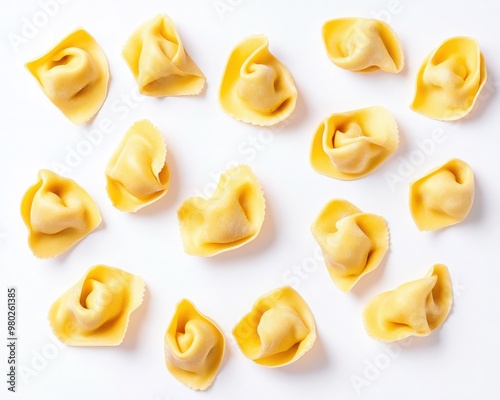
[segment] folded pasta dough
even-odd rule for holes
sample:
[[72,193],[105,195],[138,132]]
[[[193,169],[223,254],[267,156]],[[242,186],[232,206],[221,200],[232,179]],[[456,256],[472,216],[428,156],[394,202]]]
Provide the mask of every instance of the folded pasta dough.
[[358,18],[340,18],[329,20],[323,25],[322,32],[323,40],[329,59],[337,66],[344,69],[357,72],[369,72],[377,70],[381,70],[392,73],[399,73],[404,68],[404,56],[398,36],[387,23],[376,19]]
[[323,120],[314,134],[310,153],[310,162],[314,170],[322,174],[335,178],[345,180],[352,180],[364,177],[381,165],[399,146],[399,131],[396,122],[391,114],[384,108],[379,105],[331,115]]
[[225,350],[225,338],[222,332],[215,322],[199,312],[190,301],[183,299],[177,306],[175,314],[165,333],[164,342],[164,347],[166,367],[177,380],[194,390],[206,390],[212,383],[220,368]]
[[75,124],[82,124],[90,120],[98,111],[104,102],[107,95],[109,75],[109,71],[107,59],[102,49],[91,35],[85,30],[80,28],[70,34],[46,54],[37,59],[27,63],[26,66],[39,83],[42,89],[51,102],[55,105]]
[[212,256],[222,252],[237,248],[253,240],[259,233],[263,223],[265,214],[265,201],[261,185],[249,167],[245,165],[239,165],[230,168],[222,174],[215,190],[210,198],[194,197],[188,199],[182,203],[178,210],[178,216],[185,253],[202,256]]
[[271,54],[268,48],[269,44],[267,37],[263,35],[254,35],[246,38],[236,45],[228,59],[222,79],[219,97],[220,105],[225,112],[239,120],[256,125],[267,126],[275,124],[284,120],[294,111],[297,99],[297,91],[291,75],[285,66]]
[[403,284],[393,290],[378,295],[367,304],[364,310],[364,321],[368,334],[375,339],[389,342],[403,339],[409,336],[426,336],[439,327],[446,319],[452,306],[453,296],[451,281],[447,267],[442,264],[436,264],[423,278]]
[[62,177],[51,171],[43,169],[39,171],[37,183],[30,187],[24,195],[21,204],[21,214],[28,231],[28,243],[34,255],[40,258],[50,258],[60,255],[86,236],[96,228],[101,222],[101,215],[94,201],[86,191],[73,180]]
[[79,282],[62,294],[54,303],[49,312],[49,320],[55,334],[61,342],[73,346],[115,346],[121,344],[125,335],[128,326],[131,313],[142,304],[145,285],[141,278],[120,269],[104,265],[95,265],[89,269]]
[[310,309],[302,297],[291,287],[286,286],[274,290],[260,297],[253,306],[251,312],[244,316],[238,324],[233,328],[233,335],[240,349],[245,356],[258,364],[268,367],[280,367],[294,362],[303,356],[314,345],[316,338],[316,328],[314,318]]
[[475,193],[474,175],[471,166],[459,159],[452,159],[439,167],[432,170],[422,177],[411,184],[410,189],[410,210],[415,223],[420,230],[437,230],[463,221],[469,213],[473,205]]
[[314,237],[322,249],[323,256],[329,273],[334,283],[342,290],[347,292],[358,282],[360,278],[377,268],[387,252],[389,245],[389,234],[387,224],[383,217],[372,214],[364,213],[346,200],[334,199],[325,206],[314,222],[311,228]]
[[199,94],[205,83],[205,77],[199,68],[186,52],[172,20],[166,14],[160,14],[140,26],[132,35],[124,46],[122,53],[138,85],[140,93],[144,95],[160,97],[168,96],[191,95]]
[[437,120],[457,120],[467,115],[472,109],[487,79],[486,63],[476,40],[469,37],[453,37],[441,43],[439,47],[430,53],[423,62],[417,74],[415,95],[411,108],[418,113]]
[[137,122],[128,130],[117,149],[109,161],[106,170],[107,192],[114,206],[121,211],[134,212],[156,201],[165,195],[168,189],[170,181],[170,174],[166,159],[167,155],[166,147],[160,132],[149,120],[142,120]]

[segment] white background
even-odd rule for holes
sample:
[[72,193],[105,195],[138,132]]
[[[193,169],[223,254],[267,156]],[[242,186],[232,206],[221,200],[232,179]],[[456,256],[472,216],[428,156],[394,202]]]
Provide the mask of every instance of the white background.
[[[36,399],[252,399],[256,398],[319,399],[497,399],[500,387],[498,375],[500,282],[498,248],[500,215],[498,83],[500,2],[490,1],[425,0],[317,1],[212,0],[107,2],[71,0],[52,8],[50,17],[37,0],[0,4],[0,97],[2,116],[0,139],[0,278],[1,286],[0,303],[7,303],[6,286],[16,285],[19,298],[18,331],[18,394],[6,394],[6,383],[0,384],[1,398]],[[144,303],[132,316],[127,336],[120,347],[98,348],[65,347],[56,340],[46,320],[49,307],[60,294],[79,280],[89,267],[102,262],[142,276],[148,286]],[[268,204],[264,227],[254,242],[234,251],[207,259],[184,255],[175,211],[184,199],[197,194],[209,195],[219,174],[230,162],[248,163],[261,181]],[[83,142],[104,121],[113,122],[111,131],[64,174],[81,184],[95,198],[103,217],[103,225],[70,251],[56,259],[38,260],[31,253],[19,210],[21,198],[28,187],[36,181],[38,169],[62,167],[72,151],[86,149]],[[243,37],[261,32],[269,37],[271,52],[289,68],[299,92],[298,107],[286,123],[272,129],[255,127],[235,120],[221,112],[216,96],[228,53]],[[400,127],[401,147],[373,174],[358,181],[342,182],[314,173],[308,162],[310,139],[320,121],[331,113],[380,104],[392,111]],[[46,51],[79,25],[95,36],[108,57],[111,77],[107,101],[91,124],[77,128],[49,102],[23,64]],[[322,262],[315,257],[317,247],[309,228],[321,208],[332,198],[346,198],[364,211],[385,216],[391,231],[391,249],[384,263],[346,295],[333,285]],[[318,339],[313,349],[293,365],[269,370],[244,358],[231,337],[232,328],[261,294],[285,284],[293,284],[309,304],[317,321]],[[473,112],[460,122],[437,122],[410,111],[416,72],[424,56],[448,37],[467,34],[478,39],[488,65],[488,81]],[[435,262],[447,263],[455,288],[455,305],[443,327],[429,336],[391,347],[370,339],[363,330],[361,309],[372,296],[424,275]],[[134,28],[162,11],[174,20],[186,49],[207,77],[207,87],[200,96],[157,99],[138,96],[127,105],[124,97],[133,94],[137,87],[120,51]],[[136,120],[148,118],[161,129],[168,147],[168,161],[172,174],[171,188],[162,200],[132,215],[113,209],[105,191],[104,167],[124,133]],[[227,338],[227,354],[215,383],[206,393],[195,393],[175,380],[164,367],[163,334],[181,297],[191,299],[199,309],[219,323]],[[348,16],[380,17],[389,22],[401,39],[407,62],[401,74],[374,73],[361,75],[339,69],[326,58],[320,28],[327,19]],[[471,164],[476,176],[476,201],[469,217],[459,225],[434,233],[418,232],[408,210],[408,183],[454,156]],[[35,22],[40,26],[27,37],[19,41],[25,25]],[[7,371],[6,346],[0,345],[0,371]],[[6,337],[6,306],[0,314],[1,337]],[[437,129],[444,141],[431,145],[429,139]],[[426,139],[428,154],[416,151]],[[391,185],[387,177],[400,179]]]

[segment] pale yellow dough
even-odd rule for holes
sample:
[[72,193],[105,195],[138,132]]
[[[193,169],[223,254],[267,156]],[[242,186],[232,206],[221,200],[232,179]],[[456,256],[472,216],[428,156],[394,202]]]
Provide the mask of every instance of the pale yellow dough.
[[453,37],[445,41],[425,58],[417,75],[415,96],[411,108],[418,113],[437,120],[457,120],[467,115],[472,109],[487,78],[487,70],[483,55],[476,40],[469,37]]
[[298,95],[294,82],[287,68],[275,57],[269,51],[269,43],[267,37],[263,35],[254,35],[246,38],[236,45],[229,57],[222,79],[219,96],[220,105],[225,112],[237,119],[252,124],[264,126],[274,125],[284,120],[294,111]]
[[337,179],[352,180],[361,178],[372,172],[398,148],[399,142],[399,130],[396,122],[391,114],[384,108],[379,105],[331,115],[323,120],[314,134],[310,152],[310,163],[314,170],[320,173]]
[[328,57],[337,67],[356,72],[369,72],[377,70],[381,70],[392,73],[399,73],[404,68],[404,56],[399,38],[388,24],[379,20],[363,18],[340,18],[327,21],[323,26],[322,31],[323,40]]
[[55,334],[61,342],[73,346],[115,346],[121,344],[127,329],[131,313],[142,304],[145,285],[141,278],[120,269],[104,265],[95,265],[89,269],[80,281],[60,296],[51,307],[48,318]]
[[452,306],[453,296],[451,281],[447,267],[441,264],[436,264],[423,278],[403,284],[393,290],[378,295],[367,304],[364,310],[364,321],[368,334],[375,339],[389,342],[403,339],[410,336],[426,336],[439,327],[446,319]]
[[426,175],[412,183],[410,187],[410,208],[412,216],[417,226],[421,230],[437,230],[463,221],[469,213],[473,205],[475,192],[474,176],[472,168],[466,163],[459,159],[452,159],[439,167],[430,171]]
[[177,306],[176,312],[165,333],[164,340],[164,347],[166,367],[175,378],[188,387],[195,390],[205,390],[212,384],[220,368],[225,350],[225,338],[222,332],[215,322],[198,311],[190,301],[183,299]]
[[322,250],[326,266],[333,281],[340,289],[346,292],[352,289],[361,277],[377,268],[383,259],[389,247],[389,234],[387,224],[383,217],[372,214],[364,213],[346,200],[334,199],[325,206],[312,225],[311,229],[314,237],[320,246]]
[[106,170],[107,192],[114,206],[121,211],[134,212],[147,205],[156,201],[165,195],[168,189],[170,181],[170,174],[166,159],[167,155],[166,147],[160,132],[149,120],[142,120],[135,123],[126,133],[119,146],[109,161]]
[[210,198],[194,197],[188,199],[182,203],[178,210],[178,216],[184,248],[187,254],[203,256],[212,256],[222,252],[237,248],[253,240],[258,234],[264,221],[265,211],[265,201],[261,185],[249,167],[245,165],[239,165],[230,168],[222,174],[215,190]]
[[160,14],[139,27],[132,35],[124,46],[122,53],[138,85],[140,94],[157,97],[199,94],[204,86],[205,78],[202,72],[186,52],[172,20],[166,14]]
[[26,64],[27,68],[37,80],[47,97],[75,124],[82,124],[90,120],[100,109],[107,95],[108,88],[109,72],[107,59],[102,49],[91,35],[83,29],[80,28],[70,34],[45,55]]
[[316,339],[316,327],[313,315],[306,302],[293,288],[286,286],[274,290],[260,297],[254,304],[250,313],[244,316],[240,322],[233,328],[233,335],[240,349],[245,356],[258,364],[268,367],[280,367],[295,362],[311,349]]
[[21,204],[21,214],[24,222],[29,231],[28,243],[34,255],[40,258],[50,258],[60,255],[86,236],[96,228],[101,222],[101,215],[94,201],[86,191],[73,180],[62,177],[51,171],[43,169],[38,173],[38,181],[25,192]]

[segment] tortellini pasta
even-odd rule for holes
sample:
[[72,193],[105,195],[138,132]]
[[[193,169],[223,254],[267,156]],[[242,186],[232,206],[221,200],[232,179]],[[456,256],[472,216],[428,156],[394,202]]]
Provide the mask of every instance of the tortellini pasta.
[[318,127],[314,135],[311,147],[310,162],[314,170],[322,174],[335,178],[345,180],[354,180],[365,176],[373,171],[397,149],[399,144],[399,129],[392,115],[384,108],[379,105],[366,108],[342,113],[334,114],[324,119]]
[[219,370],[225,351],[225,337],[215,322],[199,312],[192,303],[185,299],[178,304],[174,316],[165,333],[164,342],[164,347],[166,367],[175,378],[193,390],[205,390],[211,385]]
[[199,68],[186,52],[172,20],[166,14],[159,14],[153,19],[140,26],[132,35],[124,46],[122,53],[138,85],[140,94],[157,97],[199,94],[205,85],[205,77]]
[[424,176],[411,184],[410,189],[410,208],[412,216],[417,226],[421,230],[437,230],[463,221],[469,213],[473,205],[475,193],[474,175],[471,167],[466,163],[459,159],[452,159],[439,167],[432,170]]
[[34,255],[40,258],[50,258],[60,255],[86,236],[96,228],[101,222],[101,216],[98,208],[94,201],[86,191],[74,181],[60,176],[49,170],[41,169],[38,175],[38,181],[25,192],[21,204],[21,213],[23,220],[29,231],[28,243]]
[[142,304],[145,285],[141,278],[120,269],[104,265],[95,265],[89,269],[80,281],[60,296],[51,307],[49,313],[49,320],[55,334],[61,342],[73,346],[115,346],[122,343],[128,326],[131,313]]
[[45,55],[26,64],[27,68],[37,80],[42,89],[51,102],[55,105],[75,124],[82,124],[90,120],[100,109],[107,95],[109,75],[109,70],[106,56],[101,48],[92,36],[86,31],[80,28],[70,34]]
[[377,215],[364,213],[346,200],[336,199],[329,202],[323,209],[313,224],[311,229],[314,237],[321,248],[328,271],[335,284],[342,290],[347,292],[357,283],[359,279],[379,266],[389,247],[389,235],[386,222],[383,217]]
[[230,115],[239,120],[256,125],[266,126],[273,125],[284,120],[294,111],[298,95],[294,82],[287,68],[275,57],[271,54],[268,48],[269,44],[267,37],[263,35],[254,35],[243,39],[233,50],[228,61],[224,72],[220,89],[219,99],[222,109]]
[[368,334],[375,339],[389,342],[403,339],[410,336],[426,336],[439,327],[446,319],[452,306],[453,296],[451,281],[447,267],[442,264],[435,264],[424,278],[402,284],[393,290],[378,295],[367,304],[364,310],[364,321]]
[[316,338],[316,328],[313,315],[304,299],[292,287],[286,286],[274,290],[260,297],[253,306],[251,312],[244,316],[240,322],[233,328],[233,335],[240,349],[245,356],[256,363],[268,367],[280,367],[294,362],[303,356],[314,345]]
[[324,45],[329,59],[337,66],[344,69],[357,72],[367,72],[381,70],[392,73],[399,73],[404,68],[404,56],[399,39],[396,34],[388,24],[380,20],[363,18],[340,18],[327,21],[323,26],[322,32]]
[[127,131],[118,148],[110,159],[106,168],[107,192],[114,206],[122,211],[134,212],[164,196],[168,189],[170,181],[170,174],[166,159],[167,155],[166,147],[160,132],[149,120],[142,120],[137,122]]
[[265,201],[261,185],[249,167],[245,165],[239,165],[230,168],[222,174],[215,190],[210,198],[195,197],[187,199],[178,209],[178,216],[185,253],[202,256],[210,256],[233,249],[237,248],[251,241],[258,235],[264,221],[265,211]]
[[417,75],[415,96],[411,108],[418,113],[437,120],[457,120],[467,115],[472,109],[487,78],[487,71],[485,61],[476,40],[469,37],[453,37],[445,41],[425,58]]

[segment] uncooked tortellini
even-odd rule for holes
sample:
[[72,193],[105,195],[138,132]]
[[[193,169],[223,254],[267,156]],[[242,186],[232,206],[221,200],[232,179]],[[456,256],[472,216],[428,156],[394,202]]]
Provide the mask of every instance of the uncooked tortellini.
[[469,213],[473,205],[475,192],[474,175],[471,167],[466,163],[459,159],[452,159],[443,165],[431,171],[421,178],[412,183],[410,189],[410,210],[417,227],[421,230],[437,230],[463,221]]
[[193,60],[188,55],[171,19],[166,14],[159,14],[153,19],[140,26],[129,39],[123,49],[123,55],[137,82],[140,92],[144,95],[160,97],[164,96],[193,95],[200,93],[205,83],[205,77]]
[[210,319],[198,311],[189,301],[184,299],[178,305],[174,316],[165,333],[164,342],[164,347],[166,367],[174,377],[187,386],[195,390],[205,390],[211,385],[219,370],[225,350],[225,338],[219,327]]
[[297,91],[291,75],[285,66],[269,52],[267,36],[262,35],[253,35],[243,40],[235,47],[230,56],[225,69],[221,84],[219,98],[222,109],[236,119],[257,125],[267,126],[275,124],[284,120],[293,112],[297,99]]
[[329,58],[337,66],[344,69],[357,72],[367,72],[378,70],[394,73],[400,72],[404,66],[404,56],[399,39],[396,34],[387,23],[375,19],[357,18],[341,18],[328,21],[323,25],[322,31],[324,44]]
[[89,269],[79,282],[59,297],[52,306],[49,312],[49,320],[55,334],[62,343],[74,346],[115,346],[121,344],[127,329],[131,313],[141,305],[145,288],[143,280],[138,276],[131,274],[120,269],[103,265],[96,265]]
[[286,286],[270,292],[260,297],[253,306],[251,312],[244,316],[240,322],[233,328],[233,335],[240,349],[245,356],[258,364],[268,367],[280,367],[294,362],[303,356],[314,345],[316,338],[316,328],[314,318],[307,304],[301,296],[291,287]]
[[396,122],[391,114],[384,108],[379,105],[366,108],[332,115],[324,119],[315,132],[311,147],[310,162],[314,170],[320,173],[337,179],[350,180],[357,179],[367,175],[375,169],[398,148],[399,140],[399,131]]
[[29,231],[28,243],[34,255],[40,258],[51,258],[59,255],[67,250],[94,230],[101,222],[101,215],[95,203],[88,193],[74,181],[60,176],[51,171],[42,169],[39,173],[37,183],[30,187],[23,197],[21,205],[21,213],[23,220]]
[[312,232],[316,240],[320,245],[329,274],[336,285],[343,291],[349,291],[357,282],[360,278],[378,267],[387,251],[389,246],[388,230],[387,225],[383,217],[377,215],[365,213],[347,201],[337,199],[331,201],[326,205],[312,225]]
[[166,160],[167,154],[166,146],[158,129],[147,120],[138,121],[127,131],[118,148],[110,159],[106,168],[107,192],[114,206],[122,211],[133,212],[159,199],[167,193],[170,180],[170,174]]
[[108,88],[109,71],[107,59],[103,51],[93,37],[83,29],[78,29],[70,34],[45,55],[26,64],[29,70],[37,80],[47,97],[75,124],[81,124],[90,120],[100,109],[106,97]]
[[364,310],[364,318],[365,326],[369,335],[376,339],[388,342],[403,339],[409,336],[426,336],[443,324],[449,313],[453,300],[453,295],[451,282],[447,267],[441,264],[436,264],[424,278],[405,283],[393,290],[378,295],[367,304]]
[[221,176],[216,189],[209,199],[198,197],[190,198],[183,202],[178,211],[178,216],[185,253],[203,256],[210,256],[242,246],[255,238],[259,232],[263,223],[265,214],[265,202],[261,185],[249,167],[245,165],[228,168]]
[[420,68],[416,81],[416,92],[411,108],[417,112],[431,118],[442,120],[455,120],[463,117],[471,111],[487,78],[487,73],[485,61],[476,40],[468,37],[454,37],[445,41],[435,50],[426,57]]

